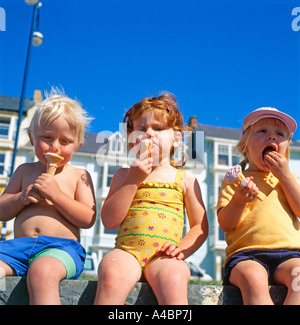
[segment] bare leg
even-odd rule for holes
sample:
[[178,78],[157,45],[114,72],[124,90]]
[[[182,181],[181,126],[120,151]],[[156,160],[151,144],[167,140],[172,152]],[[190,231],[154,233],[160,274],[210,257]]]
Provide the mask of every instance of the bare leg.
[[120,305],[124,304],[128,295],[136,283],[140,279],[142,272],[141,267],[136,258],[128,252],[118,249],[114,249],[102,259],[98,269],[98,285],[94,304],[99,305]]
[[263,305],[274,304],[270,296],[268,286],[268,274],[265,268],[259,263],[252,260],[240,261],[232,270],[231,274],[229,279],[230,283],[240,288],[242,294],[243,300],[244,305]]
[[300,258],[292,258],[280,264],[277,268],[274,273],[274,280],[278,283],[285,285],[288,289],[287,297],[286,298],[284,304],[289,305],[300,305]]
[[13,268],[12,268],[8,265],[7,264],[0,260],[0,278],[1,278],[5,276],[11,276],[16,275],[16,273]]
[[187,265],[184,261],[180,261],[175,258],[163,257],[159,257],[148,264],[145,269],[144,273],[146,278],[148,282],[152,288],[157,298],[159,304],[172,305],[188,305],[187,295],[187,291],[188,283],[190,277],[190,273],[189,269]]
[[42,256],[33,261],[30,265],[28,272],[27,279],[27,283],[30,300],[30,304],[37,305],[60,305],[59,286],[59,282],[66,277],[66,271],[65,267],[62,262],[55,258],[50,256]]

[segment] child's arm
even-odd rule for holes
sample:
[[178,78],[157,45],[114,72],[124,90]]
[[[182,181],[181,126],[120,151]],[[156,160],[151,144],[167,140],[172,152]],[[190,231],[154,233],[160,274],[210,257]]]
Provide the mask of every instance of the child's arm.
[[185,190],[184,193],[184,200],[189,221],[190,226],[190,230],[188,232],[178,245],[177,247],[169,242],[165,243],[157,252],[157,254],[165,254],[170,256],[175,257],[180,260],[185,259],[192,254],[204,243],[207,238],[208,234],[208,224],[206,212],[202,199],[201,191],[199,184],[194,176],[186,172],[183,181]]
[[294,212],[296,216],[300,217],[300,186],[295,179],[291,173],[289,168],[288,161],[285,156],[279,153],[274,151],[269,153],[264,157],[271,171],[274,175],[279,181],[282,189],[293,212]]
[[152,158],[148,158],[148,153],[145,152],[135,161],[129,169],[120,169],[115,173],[110,186],[110,190],[101,211],[102,222],[107,229],[113,229],[119,226],[126,216],[139,185],[151,172],[152,168]]
[[243,211],[246,206],[248,202],[252,201],[258,195],[259,189],[253,181],[253,177],[247,178],[248,183],[245,187],[240,184],[235,188],[235,192],[227,206],[222,208],[217,211],[219,224],[222,230],[226,232],[230,231],[234,229],[238,223],[242,215]]
[[22,191],[22,176],[24,172],[28,172],[25,164],[18,167],[12,176],[5,190],[0,198],[0,221],[8,221],[12,219],[18,215],[28,204],[33,203],[38,203],[40,199],[38,193],[36,193],[35,197],[31,196],[30,193],[32,189],[32,184]]
[[78,174],[73,176],[77,179],[77,186],[74,198],[71,197],[62,191],[54,177],[45,173],[38,177],[34,186],[46,199],[50,200],[58,211],[70,222],[79,228],[90,228],[94,223],[96,215],[96,207],[93,187],[91,177],[87,171],[77,169]]

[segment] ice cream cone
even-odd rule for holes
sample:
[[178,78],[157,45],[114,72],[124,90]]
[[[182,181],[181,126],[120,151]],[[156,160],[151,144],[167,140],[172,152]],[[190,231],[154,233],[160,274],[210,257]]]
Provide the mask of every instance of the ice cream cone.
[[[247,186],[248,182],[249,182],[245,177],[242,172],[241,166],[240,165],[236,165],[229,169],[224,178],[225,182],[230,183],[236,182],[244,187]],[[259,193],[257,196],[260,200],[263,200]]]
[[63,161],[64,158],[54,153],[45,153],[45,157],[47,161],[47,173],[53,176],[54,176],[57,168],[58,168],[58,164],[62,161]]
[[141,145],[141,153],[146,152],[144,151],[148,151],[148,158],[152,157],[151,156],[151,152],[150,151],[152,147],[152,140],[148,139],[144,139],[146,140],[142,140]]

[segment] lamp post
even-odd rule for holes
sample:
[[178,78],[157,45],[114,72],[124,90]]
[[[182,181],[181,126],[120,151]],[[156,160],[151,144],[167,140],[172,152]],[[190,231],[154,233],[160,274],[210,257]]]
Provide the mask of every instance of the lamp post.
[[34,5],[32,20],[29,37],[25,67],[23,79],[21,95],[19,105],[18,114],[18,118],[15,137],[14,147],[11,165],[10,176],[11,177],[13,173],[14,169],[17,152],[18,140],[19,136],[20,126],[22,119],[24,105],[26,85],[27,83],[27,78],[31,52],[32,45],[37,46],[41,45],[43,42],[43,35],[39,32],[35,30],[39,28],[39,10],[42,4],[39,0],[25,0],[26,3],[30,5]]
[[[33,30],[38,29],[39,25],[39,10],[42,4],[39,0],[25,0],[26,3],[30,5],[34,5],[33,15],[29,37],[25,67],[21,95],[19,105],[18,114],[18,118],[16,132],[15,136],[14,147],[11,165],[10,176],[11,177],[13,173],[14,169],[15,161],[17,153],[18,140],[19,136],[20,126],[22,119],[26,87],[28,71],[32,45],[37,46],[41,45],[43,42],[43,35],[39,32]],[[2,222],[0,241],[4,241],[6,236],[6,222]]]

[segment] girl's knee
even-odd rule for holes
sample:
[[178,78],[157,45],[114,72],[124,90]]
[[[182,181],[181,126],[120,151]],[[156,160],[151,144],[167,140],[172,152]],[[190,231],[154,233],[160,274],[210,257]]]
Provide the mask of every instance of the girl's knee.
[[169,284],[170,287],[176,288],[180,288],[181,286],[185,286],[187,285],[189,280],[189,276],[187,276],[187,273],[182,270],[176,270],[170,274],[165,276],[163,282],[161,283]]
[[110,266],[103,266],[99,265],[98,273],[98,277],[99,281],[101,281],[110,282],[108,281],[114,282],[118,281],[118,279],[122,278],[122,275],[117,268]]
[[288,289],[292,289],[294,291],[299,291],[300,289],[300,259],[296,258],[298,259],[290,259],[278,266],[274,273],[274,280],[278,283],[285,285]]
[[245,261],[239,263],[232,269],[229,281],[233,284],[241,288],[243,286],[260,288],[258,287],[265,287],[268,283],[268,274],[266,269],[262,265],[257,262],[253,261]]
[[[161,265],[161,268],[155,269],[155,272],[148,272],[148,276],[147,278],[152,282],[150,279],[156,279],[154,280],[160,283],[160,284],[165,286],[168,285],[175,287],[179,287],[188,283],[190,276],[190,272],[189,268],[185,262],[181,261],[175,261],[178,263],[173,263]],[[153,273],[154,274],[149,274],[149,273]]]
[[118,288],[123,285],[127,281],[126,274],[120,271],[120,270],[117,266],[113,264],[107,265],[108,264],[102,265],[100,263],[98,271],[98,281],[100,286],[109,289],[113,289]]

